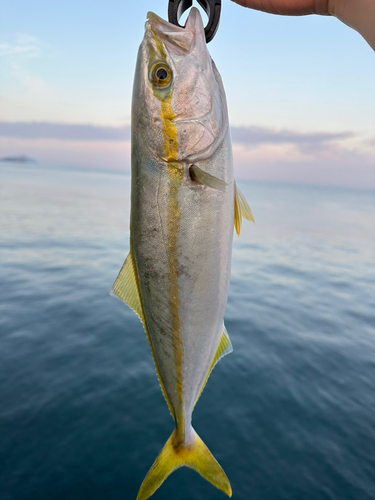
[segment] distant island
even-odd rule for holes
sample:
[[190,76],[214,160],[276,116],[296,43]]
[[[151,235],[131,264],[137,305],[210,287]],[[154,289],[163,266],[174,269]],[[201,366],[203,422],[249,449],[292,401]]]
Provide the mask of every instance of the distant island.
[[22,156],[13,156],[0,158],[0,162],[4,162],[23,163],[34,163],[37,161],[36,160],[30,157],[25,156],[21,155]]

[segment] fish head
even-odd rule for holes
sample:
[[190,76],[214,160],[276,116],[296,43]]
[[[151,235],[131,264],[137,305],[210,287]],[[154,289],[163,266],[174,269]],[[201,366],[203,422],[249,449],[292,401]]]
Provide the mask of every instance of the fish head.
[[133,94],[133,121],[140,130],[144,147],[148,147],[151,152],[164,162],[192,162],[209,158],[223,140],[228,128],[228,119],[225,95],[220,75],[207,50],[203,23],[199,10],[192,7],[184,29],[172,24],[152,13],[148,13],[148,19],[145,26],[145,34],[139,52]]

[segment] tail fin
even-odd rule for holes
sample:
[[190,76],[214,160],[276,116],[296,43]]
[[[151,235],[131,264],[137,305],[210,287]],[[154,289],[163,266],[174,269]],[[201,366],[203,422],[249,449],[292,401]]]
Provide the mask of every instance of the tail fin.
[[228,479],[225,473],[198,435],[193,430],[194,436],[194,443],[188,448],[181,445],[176,445],[176,431],[175,429],[152,466],[145,478],[138,493],[137,500],[146,500],[156,491],[170,474],[177,469],[183,466],[187,466],[195,470],[216,487],[225,492],[230,498],[232,495],[232,490]]

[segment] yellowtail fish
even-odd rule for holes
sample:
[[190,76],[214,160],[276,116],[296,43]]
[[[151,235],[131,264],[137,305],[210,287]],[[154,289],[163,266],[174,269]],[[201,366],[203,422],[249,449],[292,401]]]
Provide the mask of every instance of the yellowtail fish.
[[147,500],[175,469],[185,465],[194,469],[215,486],[231,496],[231,486],[225,473],[192,427],[192,412],[213,367],[220,358],[233,350],[223,320],[229,286],[233,227],[240,231],[242,216],[252,221],[250,208],[236,187],[233,175],[232,154],[225,93],[220,75],[207,50],[203,25],[199,10],[192,8],[184,29],[169,23],[149,12],[144,37],[139,50],[134,83],[132,110],[132,171],[130,252],[114,284],[111,292],[134,310],[140,317],[147,335],[162,390],[175,422],[175,429],[146,476],[138,494],[137,500]]

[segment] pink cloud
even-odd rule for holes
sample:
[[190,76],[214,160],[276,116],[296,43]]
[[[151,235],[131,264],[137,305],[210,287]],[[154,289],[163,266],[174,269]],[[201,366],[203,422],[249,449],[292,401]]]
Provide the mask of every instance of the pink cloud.
[[[375,154],[372,142],[351,132],[325,133],[305,133],[256,127],[233,127],[231,130],[233,142],[233,151],[236,176],[242,178],[275,181],[339,185],[369,188],[375,188]],[[21,155],[31,156],[39,161],[56,165],[65,165],[115,169],[130,171],[130,126],[116,127],[101,127],[90,125],[53,124],[49,123],[18,123],[0,122],[0,147],[2,156]]]

